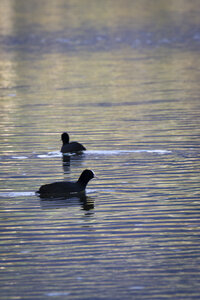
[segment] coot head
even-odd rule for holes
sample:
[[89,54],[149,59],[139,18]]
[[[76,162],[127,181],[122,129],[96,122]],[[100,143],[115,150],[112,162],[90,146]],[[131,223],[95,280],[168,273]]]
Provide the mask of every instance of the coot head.
[[63,143],[64,144],[68,144],[69,142],[69,137],[68,133],[64,132],[63,134],[62,132],[61,139]]
[[81,174],[78,180],[79,183],[83,184],[87,184],[91,179],[96,177],[94,172],[91,170],[85,169]]

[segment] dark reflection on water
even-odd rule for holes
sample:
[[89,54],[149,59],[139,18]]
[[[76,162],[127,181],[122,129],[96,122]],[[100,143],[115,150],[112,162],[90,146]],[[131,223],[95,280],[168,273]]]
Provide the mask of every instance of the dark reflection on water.
[[51,209],[66,208],[75,205],[81,205],[82,209],[87,210],[93,209],[94,207],[94,200],[90,197],[89,197],[84,194],[80,194],[82,195],[70,195],[63,197],[55,197],[51,198],[39,197],[41,198],[40,205],[42,209]]
[[78,154],[68,155],[64,154],[66,155],[62,155],[63,167],[64,173],[68,173],[70,172],[71,164],[73,167],[80,166],[85,158],[85,155],[83,154]]
[[[106,0],[98,1],[60,0],[26,1],[0,0],[0,23],[0,178],[0,254],[2,259],[0,267],[1,299],[132,299],[136,300],[155,299],[199,299],[200,249],[199,203],[200,189],[199,122],[200,118],[199,95],[199,1],[152,1]],[[63,199],[40,199],[34,192],[43,184],[62,180],[75,181],[85,168],[94,170],[99,179],[89,182],[84,196],[76,196]],[[60,134],[66,131],[89,149],[82,155],[61,156]]]

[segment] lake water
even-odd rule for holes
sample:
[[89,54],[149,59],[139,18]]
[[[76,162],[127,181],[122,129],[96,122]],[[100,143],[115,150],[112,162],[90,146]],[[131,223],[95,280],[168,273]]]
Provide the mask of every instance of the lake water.
[[[1,0],[0,39],[0,166],[1,179],[0,196],[1,213],[0,220],[1,232],[0,299],[24,299],[28,300],[43,299],[85,299],[89,300],[112,299],[156,300],[167,299],[200,299],[200,225],[199,221],[200,203],[200,154],[199,150],[200,132],[200,65],[199,61],[200,37],[199,1],[173,0],[169,1],[93,0],[61,0],[57,1],[45,0]],[[86,200],[77,197],[61,200],[42,200],[34,194],[41,184],[64,180],[76,180],[85,167],[94,170],[98,178],[88,183]],[[81,142],[88,150],[82,155],[71,155],[64,163],[60,151],[60,134],[65,131],[70,134],[71,139]]]

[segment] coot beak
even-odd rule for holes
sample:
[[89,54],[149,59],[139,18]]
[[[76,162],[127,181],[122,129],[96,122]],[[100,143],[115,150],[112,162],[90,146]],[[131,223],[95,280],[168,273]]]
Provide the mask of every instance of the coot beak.
[[99,178],[93,171],[94,177],[92,177],[98,179]]

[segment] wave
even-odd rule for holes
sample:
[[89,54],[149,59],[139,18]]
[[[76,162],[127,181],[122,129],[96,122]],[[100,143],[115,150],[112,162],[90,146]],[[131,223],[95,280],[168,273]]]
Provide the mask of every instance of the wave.
[[[152,149],[154,150],[147,149],[127,150],[129,149],[125,150],[88,150],[84,151],[84,155],[90,155],[88,156],[94,155],[98,155],[103,156],[108,155],[106,156],[120,155],[124,155],[130,153],[149,153],[161,155],[168,154],[172,153],[172,151],[160,149]],[[23,155],[19,155],[4,157],[0,157],[0,160],[7,158],[5,159],[22,160],[31,159],[42,158],[40,159],[47,158],[53,158],[60,157],[60,158],[64,155],[59,151],[52,151],[47,153],[41,154],[37,154],[33,153],[27,156]],[[66,153],[65,156],[73,157],[77,155],[76,153]]]
[[[101,156],[108,155],[121,155],[131,153],[147,153],[164,154],[169,154],[172,152],[168,150],[157,149],[153,150],[147,150],[143,149],[145,150],[86,150],[84,153],[84,154],[89,155],[103,155]],[[52,152],[48,152],[47,154],[39,155],[37,156],[40,158],[47,158],[58,157],[62,157],[62,153],[59,152],[59,151],[56,151]],[[68,153],[70,154],[64,154],[67,156],[73,156],[76,154],[72,154]]]
[[131,153],[151,153],[164,154],[168,154],[172,152],[168,150],[89,150],[85,152],[87,153],[85,154],[104,155],[117,155]]
[[21,160],[28,159],[28,157],[26,156],[12,156],[12,159],[17,159]]
[[23,197],[24,196],[34,196],[35,194],[35,192],[0,192],[0,197],[7,198]]

